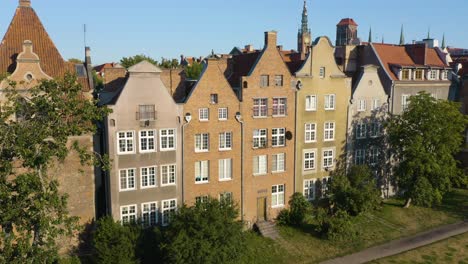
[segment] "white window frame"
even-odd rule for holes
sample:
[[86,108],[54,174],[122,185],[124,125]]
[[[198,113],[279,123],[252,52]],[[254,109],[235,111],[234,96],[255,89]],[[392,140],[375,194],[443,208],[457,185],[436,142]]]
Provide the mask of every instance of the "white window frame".
[[[160,175],[161,186],[171,186],[176,185],[177,173],[177,169],[176,164],[163,164],[165,165],[160,165]],[[167,181],[165,184],[165,179],[167,179]]]
[[[137,218],[137,205],[135,204],[130,204],[132,205],[128,205],[120,206],[120,218],[121,224],[125,224],[129,223],[136,222]],[[124,214],[124,212],[125,208],[127,213]],[[133,211],[130,209],[133,208]],[[129,218],[126,220],[124,219]]]
[[317,96],[315,95],[307,95],[305,98],[305,111],[317,111],[317,104],[318,106],[317,100]]
[[253,148],[266,148],[268,143],[267,136],[268,136],[267,129],[255,129],[253,132]]
[[[143,189],[152,188],[157,187],[157,166],[151,166],[147,167],[141,167],[140,170],[140,188]],[[146,181],[146,187],[144,184]],[[152,169],[152,174],[151,172]],[[152,185],[151,183],[152,181]]]
[[[160,151],[171,151],[176,150],[176,136],[177,132],[176,129],[170,128],[168,129],[160,129],[159,132],[159,141]],[[172,137],[172,144],[173,146],[170,145],[170,140]],[[168,133],[172,130],[172,134]],[[165,135],[162,134],[166,133],[165,134]],[[166,145],[166,147],[163,146]]]
[[273,97],[272,112],[272,116],[277,117],[283,117],[287,115],[287,98],[285,97],[275,97],[274,99]]
[[272,155],[272,162],[271,160],[272,166],[272,173],[280,173],[285,172],[285,161],[286,161],[285,157],[286,157],[285,153],[278,153]]
[[[324,169],[327,168],[333,168],[334,164],[335,152],[333,149],[325,149],[323,150],[322,151],[322,166]],[[327,155],[331,153],[331,156]]]
[[366,156],[366,150],[364,149],[356,149],[354,155],[354,164],[357,165],[361,165],[365,164]]
[[268,99],[266,98],[254,98],[253,101],[253,117],[256,118],[266,118],[268,115]]
[[[135,131],[118,131],[117,134],[117,153],[120,155],[134,154],[136,153],[135,142]],[[121,150],[121,142],[122,142],[124,146],[124,150]],[[123,137],[121,137],[121,134],[123,134]]]
[[284,128],[273,128],[272,131],[272,147],[284,147],[286,144],[286,139],[285,135],[286,133],[286,129]]
[[327,94],[329,95],[325,95],[325,100],[324,109],[328,111],[333,110],[335,110],[336,100],[336,95],[334,94]]
[[194,147],[195,149],[193,150],[197,153],[204,152],[208,152],[209,150],[210,144],[209,133],[200,133],[202,134],[197,134],[194,136],[194,140],[195,144]]
[[325,78],[326,72],[326,68],[324,67],[320,67],[319,72],[319,76],[321,79]]
[[222,121],[226,121],[228,118],[228,108],[218,108],[218,120]]
[[439,71],[435,69],[432,69],[428,71],[428,79],[431,80],[438,80]]
[[210,104],[218,104],[218,94],[216,93],[212,94],[210,94]]
[[[155,226],[158,222],[158,202],[156,201],[151,202],[142,203],[141,206],[141,222],[144,227]],[[145,221],[149,219],[148,223]]]
[[219,181],[228,181],[232,180],[232,159],[219,159],[218,162],[218,169]]
[[267,155],[261,155],[257,156],[254,156],[253,159],[253,175],[257,176],[258,175],[266,175],[268,170],[268,160]]
[[315,123],[306,123],[305,126],[305,130],[304,135],[305,143],[312,143],[317,142],[317,124]]
[[[119,187],[119,191],[129,191],[136,190],[136,168],[127,168],[123,169],[119,169],[118,171]],[[123,189],[122,182],[122,172],[125,172],[125,183],[126,187],[124,188]],[[132,171],[133,171],[133,175],[131,176],[129,176],[129,172]],[[128,187],[132,184],[129,183],[132,183],[133,187]]]
[[362,112],[366,111],[366,100],[364,99],[358,99],[358,106],[357,110],[358,112]]
[[360,122],[356,124],[355,132],[356,134],[356,139],[365,139],[367,136],[367,123],[360,121]]
[[378,163],[380,154],[380,149],[377,147],[371,147],[369,150],[369,165],[376,165]]
[[161,203],[162,207],[161,212],[162,218],[161,223],[163,226],[167,226],[169,223],[170,219],[169,219],[171,212],[175,212],[177,209],[177,200],[175,199],[169,199],[167,200],[162,200]]
[[273,185],[272,188],[272,196],[271,207],[274,208],[282,207],[284,206],[285,194],[285,186],[284,184],[280,184],[278,185]]
[[449,72],[448,70],[441,70],[440,76],[441,74],[441,80],[448,80],[448,76]]
[[371,110],[375,110],[379,109],[381,105],[380,103],[380,99],[376,98],[372,99],[372,101]]
[[276,87],[280,87],[284,86],[284,79],[283,75],[275,75],[275,85]]
[[303,181],[304,183],[304,187],[303,192],[304,196],[308,201],[312,201],[315,200],[316,192],[316,186],[315,184],[317,179],[307,179]]
[[232,145],[233,133],[231,132],[221,132],[223,133],[219,133],[219,150],[222,151],[230,150],[232,149]]
[[335,129],[336,125],[335,122],[329,121],[324,123],[324,141],[334,141],[335,139]]
[[401,107],[402,111],[404,111],[408,108],[410,101],[409,102],[411,95],[407,94],[402,94],[401,99]]
[[196,161],[195,164],[195,183],[197,184],[201,184],[208,183],[209,181],[209,174],[210,170],[209,165],[209,161],[207,160],[203,160],[205,161]]
[[268,87],[269,85],[269,75],[262,74],[260,77],[260,86],[261,88]]
[[303,155],[303,170],[306,171],[315,170],[316,168],[316,151],[314,150],[304,150]]
[[204,122],[209,121],[209,108],[199,108],[199,121]]
[[372,122],[370,127],[369,136],[372,138],[376,138],[380,136],[381,134],[381,128],[382,126],[380,122],[376,121]]
[[[156,152],[157,147],[156,144],[157,141],[156,136],[156,130],[142,130],[140,131],[139,132],[139,140],[140,142],[139,147],[140,153],[145,153]],[[150,148],[150,142],[152,142],[153,146],[153,148]],[[152,132],[153,135],[152,136],[148,135]],[[147,135],[143,135],[144,132]]]
[[230,203],[234,202],[233,201],[233,193],[231,192],[223,192],[219,194],[219,201],[222,202],[224,200]]

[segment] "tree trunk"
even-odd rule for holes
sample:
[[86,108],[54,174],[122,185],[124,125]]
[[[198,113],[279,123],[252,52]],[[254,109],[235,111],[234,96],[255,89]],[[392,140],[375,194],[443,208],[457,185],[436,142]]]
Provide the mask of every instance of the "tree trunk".
[[412,200],[411,198],[408,198],[405,203],[404,208],[409,208]]

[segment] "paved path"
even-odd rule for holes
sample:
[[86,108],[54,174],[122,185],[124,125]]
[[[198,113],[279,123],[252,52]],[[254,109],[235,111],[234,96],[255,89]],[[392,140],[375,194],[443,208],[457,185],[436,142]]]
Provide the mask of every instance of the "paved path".
[[408,237],[397,240],[378,246],[372,247],[356,253],[323,262],[320,264],[352,264],[365,263],[374,260],[394,255],[413,249],[433,243],[454,236],[468,232],[468,221],[466,221],[444,226]]

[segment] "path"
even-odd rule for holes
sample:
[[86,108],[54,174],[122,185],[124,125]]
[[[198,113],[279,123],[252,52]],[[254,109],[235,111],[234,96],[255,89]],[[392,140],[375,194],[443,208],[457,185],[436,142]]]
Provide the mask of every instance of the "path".
[[426,245],[454,236],[468,232],[468,221],[464,221],[458,223],[444,226],[417,234],[409,237],[396,240],[390,242],[379,246],[372,247],[356,253],[323,262],[320,264],[352,264],[365,263],[374,260],[394,255]]

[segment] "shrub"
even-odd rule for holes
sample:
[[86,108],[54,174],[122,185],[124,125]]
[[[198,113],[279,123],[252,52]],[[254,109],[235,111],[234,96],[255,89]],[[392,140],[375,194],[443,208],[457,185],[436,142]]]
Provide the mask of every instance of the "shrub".
[[434,189],[428,179],[424,177],[419,177],[421,178],[418,178],[414,186],[415,191],[413,193],[414,204],[421,206],[430,207],[434,204],[440,204],[442,200],[442,196],[439,191],[438,189]]
[[357,235],[357,231],[352,221],[352,217],[344,210],[339,210],[333,215],[329,214],[326,209],[322,208],[316,208],[314,214],[316,222],[316,226],[315,230],[323,237],[330,240],[334,241],[353,240]]
[[279,213],[276,219],[277,223],[280,225],[289,225],[291,224],[290,219],[290,211],[287,209],[282,209]]
[[297,226],[302,224],[303,223],[306,216],[310,211],[311,206],[310,204],[301,193],[294,193],[291,198],[289,202],[290,209],[289,216],[289,221],[291,225],[293,225]]

